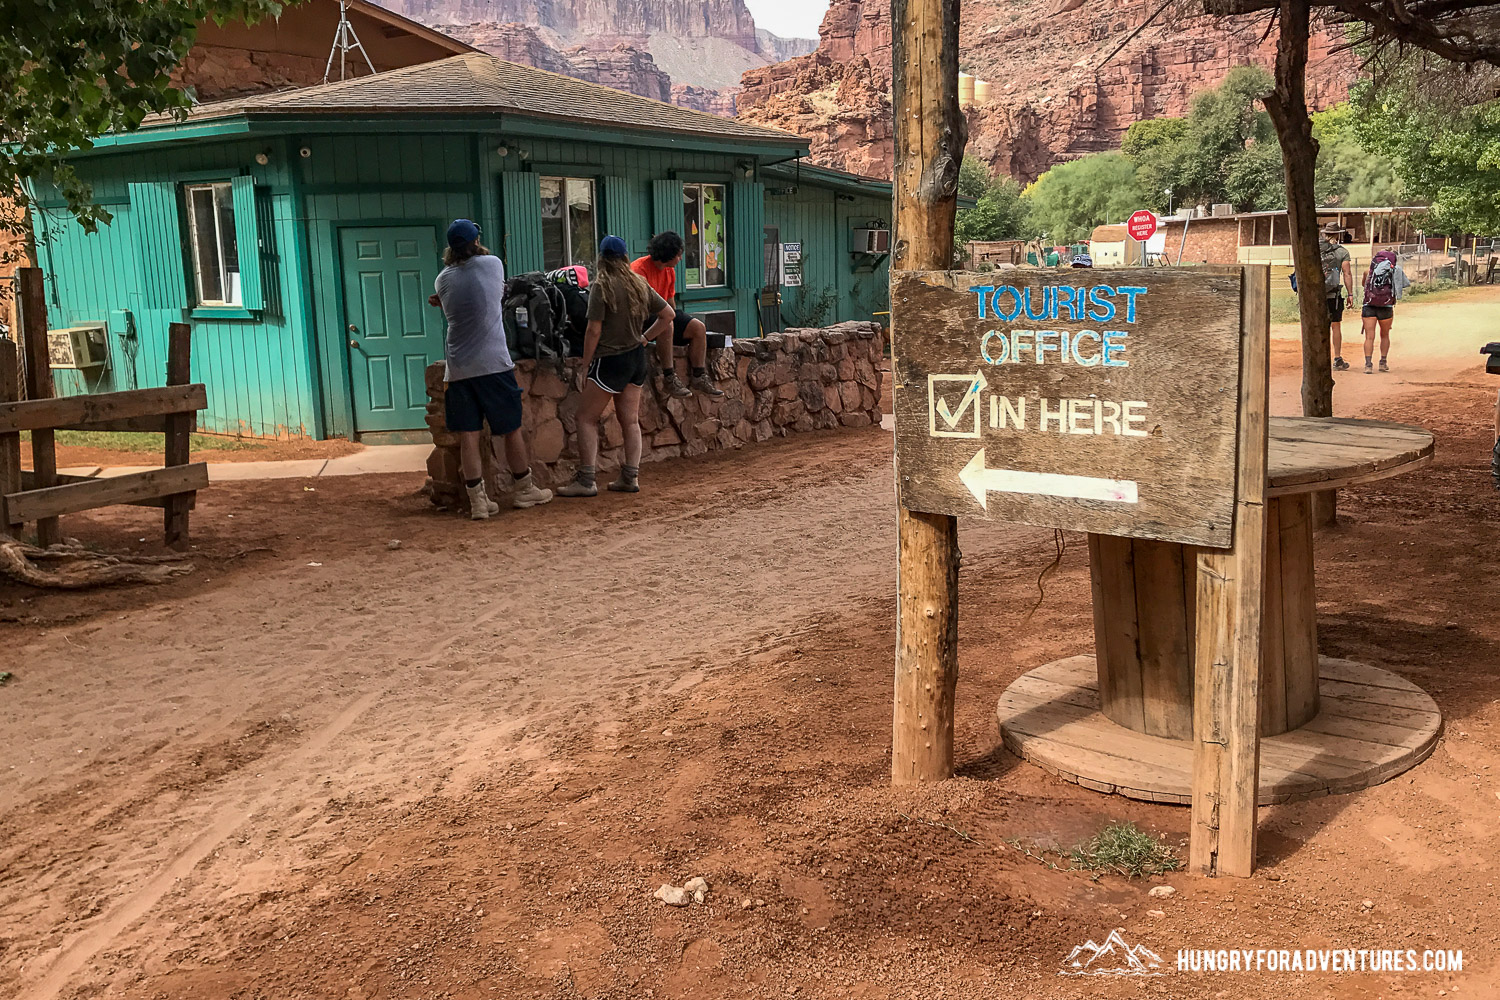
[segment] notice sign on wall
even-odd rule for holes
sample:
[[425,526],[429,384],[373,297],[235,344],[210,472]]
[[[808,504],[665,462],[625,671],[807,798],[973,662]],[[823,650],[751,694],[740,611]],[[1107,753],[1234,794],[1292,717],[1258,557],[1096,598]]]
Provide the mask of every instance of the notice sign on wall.
[[802,265],[802,242],[783,242],[781,246],[782,278],[782,286],[801,286],[803,282]]
[[1219,547],[1232,544],[1240,365],[1241,277],[1238,271],[1213,273],[1156,269],[1111,269],[1105,273],[1016,268],[997,272],[892,272],[897,470],[900,500],[907,509]]

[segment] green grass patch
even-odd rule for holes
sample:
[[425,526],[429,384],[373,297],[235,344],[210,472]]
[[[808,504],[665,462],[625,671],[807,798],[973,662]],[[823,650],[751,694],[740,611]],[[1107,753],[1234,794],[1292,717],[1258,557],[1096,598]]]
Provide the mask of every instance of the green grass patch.
[[1289,288],[1278,288],[1273,286],[1270,296],[1270,322],[1274,324],[1300,323],[1299,307],[1296,293]]
[[1091,839],[1075,848],[1069,856],[1075,867],[1083,870],[1117,872],[1133,879],[1177,870],[1182,864],[1169,846],[1128,822],[1109,825]]
[[[55,433],[55,444],[61,447],[80,447],[145,455],[164,453],[165,443],[164,434],[141,432],[79,431],[63,430]],[[190,439],[190,451],[237,451],[254,450],[264,446],[259,443],[241,439],[211,435],[191,434]],[[31,433],[23,431],[22,439],[29,442]]]
[[1403,300],[1417,299],[1433,295],[1456,290],[1462,287],[1458,282],[1447,278],[1438,278],[1428,283],[1410,286],[1404,293]]

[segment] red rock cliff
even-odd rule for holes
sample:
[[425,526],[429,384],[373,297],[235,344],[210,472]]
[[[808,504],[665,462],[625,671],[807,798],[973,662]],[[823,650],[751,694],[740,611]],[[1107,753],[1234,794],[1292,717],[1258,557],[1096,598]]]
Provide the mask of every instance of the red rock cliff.
[[[1158,6],[1132,0],[964,0],[960,36],[962,68],[992,85],[990,102],[971,108],[969,152],[1026,183],[1056,163],[1092,152],[1118,148],[1127,125],[1142,118],[1185,115],[1192,95],[1221,81],[1234,65],[1255,64],[1270,67],[1274,59],[1274,37],[1261,41],[1265,26],[1197,18],[1149,27],[1105,64],[1104,57]],[[881,0],[833,0],[820,29],[821,43],[816,53],[745,73],[737,100],[739,118],[803,133],[810,140],[814,160],[831,166],[889,177],[891,164],[889,5]],[[1350,54],[1331,52],[1338,39],[1330,32],[1314,35],[1308,66],[1309,101],[1321,108],[1344,98],[1356,63]]]

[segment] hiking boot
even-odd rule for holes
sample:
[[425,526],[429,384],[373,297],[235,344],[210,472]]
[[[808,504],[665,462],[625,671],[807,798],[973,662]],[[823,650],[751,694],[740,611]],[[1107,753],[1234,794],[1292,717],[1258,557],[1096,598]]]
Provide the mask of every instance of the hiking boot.
[[663,374],[661,384],[663,392],[673,397],[684,398],[691,396],[691,390],[682,383],[675,370],[668,370]]
[[557,496],[566,497],[597,497],[597,486],[595,481],[591,479],[586,480],[576,474],[574,479],[555,490]]
[[532,474],[528,474],[515,482],[513,487],[512,506],[517,509],[522,509],[550,502],[554,498],[551,490],[540,488],[535,485]]
[[1366,357],[1364,365],[1364,374],[1372,374],[1374,370],[1371,359],[1367,358]]
[[711,379],[706,374],[692,376],[690,383],[691,388],[710,397],[721,397],[726,394],[717,387]]
[[1389,372],[1388,364],[1386,359],[1382,358],[1379,362],[1379,372]]
[[1333,358],[1333,369],[1337,371],[1349,370],[1351,366],[1340,357]]
[[470,505],[472,520],[484,520],[498,513],[500,509],[499,504],[489,499],[486,490],[485,485],[482,480],[478,485],[466,488]]
[[639,465],[621,464],[617,478],[606,487],[612,492],[638,493],[640,489],[638,483]]

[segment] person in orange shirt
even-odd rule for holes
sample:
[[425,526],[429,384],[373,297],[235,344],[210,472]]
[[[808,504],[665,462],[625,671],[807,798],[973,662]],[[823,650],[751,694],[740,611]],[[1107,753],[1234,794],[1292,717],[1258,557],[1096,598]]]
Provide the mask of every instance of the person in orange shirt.
[[[664,391],[679,398],[690,396],[692,388],[710,397],[724,396],[707,373],[707,337],[705,323],[678,308],[675,313],[672,338],[660,337],[657,341],[658,360],[662,371],[662,386]],[[674,303],[676,288],[676,266],[683,253],[683,240],[676,232],[666,231],[653,236],[648,247],[648,254],[633,261],[630,268],[667,302]],[[676,373],[673,360],[673,346],[687,346],[690,369],[690,389],[682,384]]]

